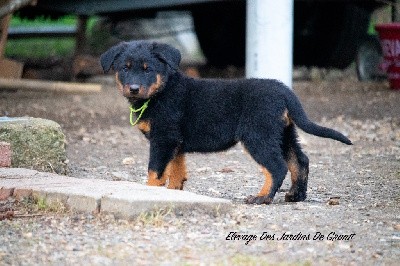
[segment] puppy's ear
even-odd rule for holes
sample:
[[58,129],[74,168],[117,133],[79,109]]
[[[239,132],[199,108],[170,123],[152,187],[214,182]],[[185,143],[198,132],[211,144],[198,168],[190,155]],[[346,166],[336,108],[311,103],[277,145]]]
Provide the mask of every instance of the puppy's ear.
[[153,47],[152,52],[157,58],[168,65],[174,70],[178,70],[181,59],[181,54],[179,50],[169,45],[160,43],[153,43]]
[[100,56],[100,62],[104,72],[107,73],[110,69],[112,66],[116,58],[123,50],[126,46],[127,45],[126,42],[122,42],[112,47]]

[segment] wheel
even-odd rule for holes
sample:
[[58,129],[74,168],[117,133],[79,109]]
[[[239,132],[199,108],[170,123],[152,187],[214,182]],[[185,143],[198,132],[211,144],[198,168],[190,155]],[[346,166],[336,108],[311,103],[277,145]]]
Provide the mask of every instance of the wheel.
[[299,1],[295,2],[294,49],[294,64],[299,65],[340,68],[341,69],[345,68],[354,61],[360,43],[364,40],[367,35],[367,30],[369,23],[370,11],[356,5],[352,4],[332,2],[318,3],[311,3]]
[[368,36],[365,41],[361,43],[357,52],[356,60],[357,76],[360,81],[367,81],[379,79],[384,76],[383,72],[379,69],[379,65],[381,61],[382,57],[382,50],[378,38],[375,36]]

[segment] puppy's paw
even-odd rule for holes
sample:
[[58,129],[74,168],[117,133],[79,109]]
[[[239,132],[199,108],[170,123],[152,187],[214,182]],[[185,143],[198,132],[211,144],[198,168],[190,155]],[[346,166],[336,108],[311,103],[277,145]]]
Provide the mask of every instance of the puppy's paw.
[[172,184],[170,184],[166,187],[169,189],[182,190],[183,190],[183,182],[181,185],[175,184],[176,185]]
[[252,196],[252,195],[248,197],[247,198],[245,201],[246,204],[255,204],[259,205],[264,204],[271,204],[273,200],[273,199],[269,198],[271,197],[265,196]]
[[153,180],[148,180],[146,184],[146,185],[151,186],[165,186],[166,183],[165,180],[151,179]]
[[168,189],[183,190],[184,184],[186,182],[187,178],[185,177],[183,178],[177,179],[171,178],[169,179],[169,183],[167,187]]
[[296,202],[303,201],[305,200],[307,196],[306,197],[306,192],[295,192],[289,191],[285,196],[285,201],[288,202]]

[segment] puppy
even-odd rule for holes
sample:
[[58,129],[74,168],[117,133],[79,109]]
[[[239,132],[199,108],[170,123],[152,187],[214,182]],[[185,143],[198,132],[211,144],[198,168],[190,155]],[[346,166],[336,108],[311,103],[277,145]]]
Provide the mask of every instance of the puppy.
[[329,138],[351,145],[351,141],[339,132],[316,124],[309,120],[295,94],[281,82],[271,79],[244,79],[230,80],[208,79],[194,79],[186,76],[178,70],[182,54],[178,50],[166,44],[144,41],[121,42],[101,55],[100,61],[104,71],[114,70],[118,89],[128,100],[131,105],[132,124],[137,125],[150,142],[150,157],[148,167],[148,186],[164,186],[168,181],[168,189],[183,189],[184,183],[187,179],[185,161],[185,153],[197,152],[201,153],[223,151],[241,142],[252,157],[261,167],[265,178],[265,182],[259,193],[246,199],[248,204],[269,204],[280,187],[288,170],[291,172],[291,187],[284,199],[289,202],[304,201],[306,197],[309,166],[308,157],[303,153],[297,140],[296,125],[307,133],[322,137]]

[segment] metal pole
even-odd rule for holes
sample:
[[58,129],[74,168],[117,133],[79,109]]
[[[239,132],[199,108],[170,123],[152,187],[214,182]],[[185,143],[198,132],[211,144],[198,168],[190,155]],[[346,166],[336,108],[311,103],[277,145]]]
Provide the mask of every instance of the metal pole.
[[251,78],[269,78],[278,79],[290,87],[292,86],[292,75],[293,65],[292,61],[293,37],[293,0],[247,0],[247,18],[246,41],[246,77]]

